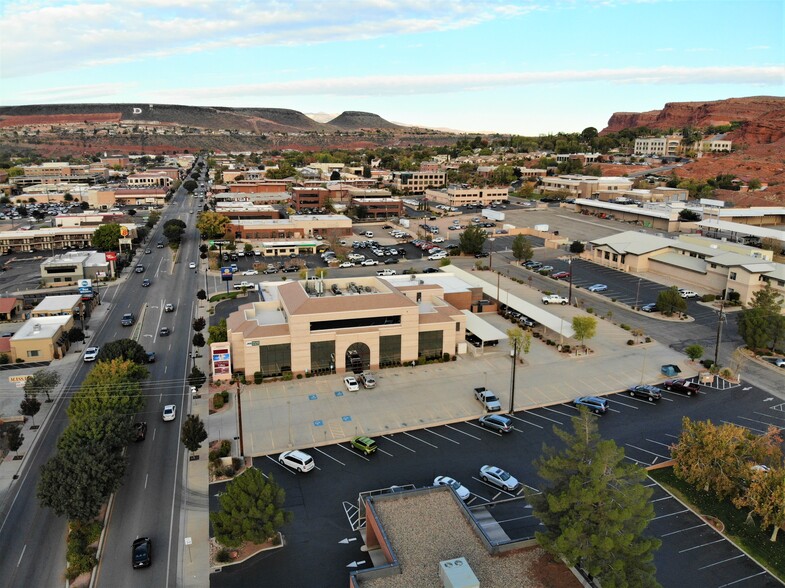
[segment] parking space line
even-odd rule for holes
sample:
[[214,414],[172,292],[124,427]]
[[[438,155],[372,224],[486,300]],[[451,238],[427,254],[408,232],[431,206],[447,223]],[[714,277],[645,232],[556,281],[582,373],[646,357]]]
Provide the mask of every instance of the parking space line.
[[675,439],[679,439],[680,437],[676,435],[669,434],[665,434],[666,437],[670,437]]
[[703,570],[709,568],[731,561],[741,558],[746,557],[746,554],[742,553],[738,555],[733,557],[700,567],[698,570]]
[[725,540],[724,536],[722,538],[702,544],[690,547],[683,550],[681,550],[677,553],[683,553],[687,552],[704,547],[725,541]]
[[541,418],[560,425],[563,425],[563,423],[554,419],[540,415],[534,412],[528,412],[525,414],[527,414]]
[[628,394],[622,393],[617,394],[620,396],[624,396],[625,400],[639,402],[637,403],[649,404],[653,405],[655,403],[643,399],[632,396]]
[[562,416],[566,416],[570,418],[571,418],[571,415],[558,411],[550,407],[545,406],[547,407],[541,407],[545,410],[558,414]]
[[[785,418],[779,417],[775,415],[770,414],[760,413],[756,411],[753,411],[753,414],[757,414],[769,418],[785,421]],[[771,407],[772,410],[775,410],[775,407]]]
[[533,518],[534,515],[524,515],[524,516],[498,520],[496,521],[500,524],[510,522],[521,520],[529,518]]
[[288,472],[293,475],[297,475],[296,474],[292,469],[286,467],[281,464],[276,460],[267,455],[266,458],[274,463],[280,468]]
[[717,588],[724,588],[753,578],[762,575],[769,573],[767,571],[763,571],[756,574],[739,579],[732,582],[721,585]]
[[691,512],[690,511],[689,509],[683,509],[683,510],[658,516],[653,518],[652,520],[657,520],[659,519],[666,518],[687,512]]
[[394,440],[387,436],[381,436],[384,438],[414,453],[416,453],[416,450],[414,450]]
[[624,403],[609,397],[607,397],[607,398],[609,402],[613,402],[636,410],[639,410],[639,408],[635,406],[626,404]]
[[315,447],[314,450],[333,460],[342,465],[345,466],[346,464],[328,454],[317,447]]
[[628,459],[634,462],[639,465],[641,465],[647,467],[651,465],[650,463],[640,461],[625,454],[624,458]]
[[477,440],[482,440],[481,438],[470,434],[470,433],[465,432],[450,425],[445,425],[446,427],[473,438]]
[[755,419],[748,418],[748,417],[747,417],[740,416],[736,417],[744,420],[747,420],[758,423],[772,426],[776,427],[782,430],[782,428],[777,425],[763,421]]
[[652,443],[663,446],[664,447],[669,448],[672,446],[671,445],[660,442],[646,438],[645,440]]
[[435,432],[427,428],[423,430],[426,431],[432,434],[437,436],[454,443],[456,444],[460,444],[459,442],[454,440],[450,438]]
[[642,448],[636,446],[628,443],[625,444],[625,445],[644,452],[666,460],[670,458]]
[[514,415],[508,415],[509,417],[536,427],[541,429],[545,428],[543,426],[533,423],[521,418]]
[[382,453],[383,453],[388,456],[393,457],[394,457],[394,455],[382,449],[377,449]]
[[354,455],[366,461],[370,461],[367,457],[360,454],[356,451],[350,448],[344,447],[342,443],[341,445],[340,442],[337,446]]
[[727,424],[731,424],[752,431],[762,434],[766,433],[766,431],[764,430],[758,429],[740,424],[729,421],[722,420],[721,422]]
[[430,446],[431,447],[439,449],[438,448],[438,446],[434,445],[415,436],[405,431],[404,430],[403,434],[416,440],[420,441],[420,442]]
[[516,496],[516,495],[508,492],[490,484],[479,478],[472,476],[472,479],[490,488],[498,491],[497,494],[492,497],[491,501],[495,500],[501,494],[505,494],[511,498]]
[[705,527],[708,526],[704,523],[702,523],[693,526],[663,534],[658,537],[662,538],[677,534],[687,531],[699,528]]
[[473,427],[491,434],[496,434],[494,435],[500,436],[503,434],[499,432],[489,429],[486,428],[471,422],[467,422],[464,424],[466,424]]

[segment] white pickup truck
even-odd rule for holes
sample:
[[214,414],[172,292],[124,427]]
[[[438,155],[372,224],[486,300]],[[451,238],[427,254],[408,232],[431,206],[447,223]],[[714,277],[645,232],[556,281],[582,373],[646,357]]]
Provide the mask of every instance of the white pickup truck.
[[252,283],[247,281],[242,281],[242,282],[234,284],[233,287],[236,290],[241,290],[244,288],[247,290],[254,290],[256,286]]
[[482,403],[485,409],[490,412],[501,411],[501,405],[498,399],[493,392],[483,387],[474,387],[474,393],[477,400]]
[[542,297],[542,303],[546,305],[551,304],[558,304],[565,305],[569,302],[567,299],[557,294],[551,294]]

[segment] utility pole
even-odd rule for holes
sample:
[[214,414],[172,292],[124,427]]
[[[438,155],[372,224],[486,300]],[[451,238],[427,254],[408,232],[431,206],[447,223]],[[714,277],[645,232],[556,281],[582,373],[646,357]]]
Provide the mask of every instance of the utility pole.
[[510,403],[509,414],[514,414],[514,400],[515,386],[516,370],[516,366],[518,359],[518,339],[517,337],[513,339],[513,351],[511,373],[510,398]]
[[238,423],[238,430],[239,440],[240,456],[244,458],[244,449],[243,436],[242,425],[241,402],[241,392],[240,383],[237,379],[236,386],[237,405]]
[[714,365],[718,365],[718,357],[720,345],[721,337],[722,325],[724,318],[724,304],[725,300],[723,296],[720,306],[718,317],[717,333],[716,338],[714,358]]
[[569,286],[568,303],[571,307],[572,303],[572,285],[573,281],[572,277],[573,271],[571,266],[572,266],[573,257],[571,255],[568,260],[569,270]]

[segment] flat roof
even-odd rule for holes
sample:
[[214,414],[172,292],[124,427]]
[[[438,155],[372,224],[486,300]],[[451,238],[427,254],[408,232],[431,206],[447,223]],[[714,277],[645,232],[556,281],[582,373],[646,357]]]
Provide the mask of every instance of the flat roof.
[[677,253],[669,252],[651,256],[650,261],[656,261],[673,266],[687,269],[704,274],[706,273],[706,260]]
[[[753,236],[761,238],[771,238],[785,242],[785,231],[749,225],[742,223],[738,223],[713,219],[698,221],[698,226],[709,229],[713,229],[727,232]],[[785,214],[785,209],[780,209],[781,211],[777,214]],[[745,216],[740,213],[733,216]],[[736,208],[731,210],[739,212]]]
[[58,329],[64,326],[74,319],[71,315],[55,315],[57,316],[37,317],[31,318],[22,325],[11,339],[14,341],[27,340],[50,339],[55,335]]
[[77,294],[72,295],[58,295],[46,296],[34,309],[34,311],[60,311],[66,309],[72,309],[81,303],[81,295]]
[[576,198],[575,204],[611,210],[644,216],[648,216],[660,218],[668,220],[675,220],[677,212],[668,210],[659,210],[651,207],[651,205],[640,207],[636,205],[625,205],[584,198]]
[[629,253],[638,255],[670,247],[674,247],[677,242],[672,239],[643,232],[631,231],[623,231],[625,232],[611,235],[590,241],[593,246],[600,246],[604,245],[609,247],[621,254]]
[[483,341],[503,340],[507,339],[507,334],[496,328],[480,316],[468,310],[461,310],[466,317],[466,329],[478,337]]

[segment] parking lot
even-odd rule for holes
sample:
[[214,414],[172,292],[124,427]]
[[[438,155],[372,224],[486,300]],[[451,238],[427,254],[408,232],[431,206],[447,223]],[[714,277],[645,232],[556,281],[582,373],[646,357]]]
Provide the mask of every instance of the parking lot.
[[[287,492],[286,508],[294,513],[294,520],[285,530],[288,547],[213,576],[212,586],[228,586],[261,575],[274,585],[312,585],[337,585],[346,580],[347,570],[372,565],[357,538],[357,496],[361,492],[411,484],[418,488],[432,484],[435,476],[448,475],[458,480],[472,493],[466,504],[474,511],[488,510],[511,538],[531,537],[538,525],[520,490],[511,493],[492,486],[480,479],[479,469],[484,463],[504,468],[530,488],[537,489],[542,483],[531,464],[542,444],[559,445],[552,427],[568,428],[577,410],[567,402],[514,414],[514,432],[504,435],[483,428],[474,420],[374,436],[380,449],[368,457],[352,449],[347,442],[306,449],[317,463],[312,473],[298,473],[278,464],[275,455],[254,458],[254,465],[267,475],[273,475]],[[669,445],[676,441],[683,416],[735,423],[760,431],[768,424],[785,427],[785,405],[766,402],[767,394],[750,387],[705,388],[696,398],[666,392],[657,404],[619,394],[608,396],[612,406],[608,414],[597,417],[602,437],[615,439],[624,450],[627,459],[643,466],[669,459]],[[662,539],[663,545],[656,555],[659,581],[666,587],[682,587],[687,576],[698,586],[774,586],[780,584],[665,492],[657,487],[651,500],[656,512],[648,532]],[[223,485],[211,485],[211,509],[215,509]]]

